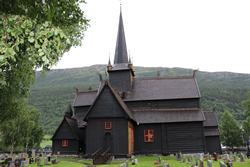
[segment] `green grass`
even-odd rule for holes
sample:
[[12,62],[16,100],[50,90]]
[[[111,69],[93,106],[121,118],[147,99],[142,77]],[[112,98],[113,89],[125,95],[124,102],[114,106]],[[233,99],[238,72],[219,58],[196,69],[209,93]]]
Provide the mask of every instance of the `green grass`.
[[40,143],[40,147],[43,148],[47,145],[52,145],[52,141],[50,139],[49,141],[45,141]]
[[[93,165],[93,161],[77,158],[74,158],[70,159],[57,159],[61,162],[52,166],[63,167],[84,167],[91,166]],[[155,164],[153,163],[158,161],[158,157],[156,156],[145,156],[143,157],[135,157],[132,159],[138,159],[138,165],[133,165],[135,167],[161,167],[161,165],[153,165]],[[164,162],[166,163],[170,163],[171,167],[189,167],[192,165],[184,163],[175,160],[175,157],[169,156],[161,156],[162,160],[166,161]],[[115,167],[119,167],[121,163],[123,163],[126,161],[118,161],[114,160],[116,161],[108,162],[103,165],[94,165],[97,167],[108,167],[110,166]],[[233,166],[236,167],[250,167],[250,159],[246,159],[246,162],[233,162]],[[212,166],[215,167],[219,167],[219,161],[223,161],[220,159],[219,158],[218,162],[214,161],[212,162]],[[35,164],[29,164],[29,167],[34,167],[38,165],[34,163]],[[204,161],[204,167],[207,167],[207,163],[208,162]],[[132,161],[130,159],[129,164],[129,166],[132,166]],[[43,165],[44,164],[44,160],[41,160],[41,164]],[[48,163],[51,164],[51,162]]]
[[[74,158],[68,159],[62,158],[64,159],[59,159],[57,160],[61,162],[52,166],[57,167],[84,167],[93,166],[93,165],[93,161],[85,160],[86,159]],[[160,167],[163,165],[154,165],[154,162],[157,162],[159,158],[156,155],[155,157],[151,156],[147,156],[143,157],[135,157],[132,159],[138,159],[138,165],[133,165],[135,167]],[[175,160],[175,157],[167,156],[161,156],[161,159],[165,161],[165,163],[170,163],[171,167],[189,167],[192,165],[184,163]],[[108,167],[110,166],[117,167],[121,166],[119,165],[123,163],[126,161],[115,161],[117,160],[108,162],[103,165],[94,165],[94,166],[99,167]],[[246,162],[233,162],[233,166],[236,167],[250,167],[250,159],[246,159]],[[213,167],[220,167],[219,162],[223,160],[219,159],[218,162],[214,161],[212,163]],[[29,164],[29,167],[35,167],[38,165],[34,163],[33,164]],[[204,167],[207,167],[207,163],[208,162],[204,161]],[[130,159],[129,164],[129,166],[132,166],[132,161]],[[42,157],[41,164],[42,165],[44,165],[44,161]],[[49,164],[52,164],[50,161]]]
[[47,139],[51,139],[52,135],[44,135],[44,137],[42,138]]

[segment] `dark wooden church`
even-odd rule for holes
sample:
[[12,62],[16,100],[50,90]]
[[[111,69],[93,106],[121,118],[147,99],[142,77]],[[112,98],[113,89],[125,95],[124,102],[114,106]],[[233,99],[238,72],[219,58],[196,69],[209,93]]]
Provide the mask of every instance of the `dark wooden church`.
[[133,154],[149,154],[156,153],[164,155],[181,151],[184,153],[221,152],[220,142],[218,126],[218,122],[214,111],[204,112],[201,107],[200,100],[201,96],[195,76],[195,71],[192,76],[176,77],[160,77],[160,73],[154,78],[135,78],[135,73],[130,57],[128,58],[122,15],[120,11],[120,16],[114,61],[113,66],[109,60],[107,68],[109,79],[101,80],[98,91],[77,92],[73,105],[74,115],[69,104],[62,122],[53,136],[53,153],[68,154],[77,154],[80,152],[90,156],[98,150],[102,153],[109,149],[110,152],[117,157],[127,157]]

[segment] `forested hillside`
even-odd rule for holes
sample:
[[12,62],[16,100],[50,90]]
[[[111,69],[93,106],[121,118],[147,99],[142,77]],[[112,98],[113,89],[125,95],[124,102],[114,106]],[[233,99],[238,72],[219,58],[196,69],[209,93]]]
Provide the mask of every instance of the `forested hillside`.
[[[106,79],[105,73],[106,65],[94,65],[94,66],[79,68],[52,70],[48,72],[44,81],[37,71],[37,80],[34,86],[32,86],[32,93],[29,99],[29,104],[35,106],[41,114],[40,119],[40,125],[44,126],[45,134],[53,134],[63,118],[64,113],[69,103],[73,104],[76,93],[74,87],[78,88],[81,91],[88,91],[89,86],[93,90],[97,90],[99,83],[99,76],[95,73],[101,73],[103,78]],[[240,103],[248,98],[248,92],[250,92],[250,74],[242,74],[226,72],[218,72],[214,73],[197,71],[196,76],[202,97],[201,102],[203,110],[212,110],[216,105],[216,112],[220,123],[220,119],[225,109],[231,112],[236,120],[240,123],[246,118],[245,113]],[[161,77],[176,76],[182,76],[193,75],[193,70],[180,68],[168,68],[138,67],[134,67],[136,76],[137,78],[148,77],[157,77],[157,71],[160,70]]]

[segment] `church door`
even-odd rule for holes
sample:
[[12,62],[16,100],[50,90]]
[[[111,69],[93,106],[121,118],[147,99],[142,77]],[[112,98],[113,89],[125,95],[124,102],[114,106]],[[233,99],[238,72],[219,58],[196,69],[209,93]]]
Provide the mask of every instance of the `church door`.
[[110,152],[112,153],[112,138],[110,133],[106,133],[105,135],[104,142],[104,150],[102,151],[105,151],[110,148]]

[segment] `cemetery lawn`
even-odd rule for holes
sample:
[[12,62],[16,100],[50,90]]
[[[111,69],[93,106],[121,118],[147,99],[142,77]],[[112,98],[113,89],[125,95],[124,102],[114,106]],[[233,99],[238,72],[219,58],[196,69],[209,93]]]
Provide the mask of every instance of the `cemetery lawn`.
[[43,148],[47,145],[51,145],[52,147],[52,141],[50,140],[48,141],[43,141],[40,143],[40,147]]
[[[111,162],[107,162],[106,164],[102,165],[95,165],[93,166],[93,161],[77,158],[74,158],[70,159],[59,159],[57,160],[61,162],[59,163],[51,166],[57,167],[108,167],[110,166],[115,167],[119,167],[120,165],[121,164],[125,162],[126,161],[120,161],[116,160]],[[154,162],[157,162],[159,158],[158,156],[145,156],[141,157],[135,157],[132,159],[138,159],[138,165],[133,165],[135,167],[163,167],[160,165],[154,165]],[[170,163],[171,167],[189,167],[192,165],[190,164],[181,163],[180,161],[176,161],[174,156],[161,156],[161,159],[165,161],[165,163]],[[236,167],[249,167],[250,165],[250,159],[246,159],[246,162],[233,162],[233,166]],[[218,162],[214,161],[212,162],[212,166],[215,167],[220,167],[219,162],[223,160],[219,159]],[[35,167],[38,165],[34,163],[35,164],[29,164],[29,167]],[[204,167],[207,167],[207,163],[208,162],[204,161]],[[132,166],[132,161],[130,159],[129,164],[129,166]],[[41,163],[43,166],[44,162],[44,161],[42,157]],[[51,164],[51,162],[48,163]]]

